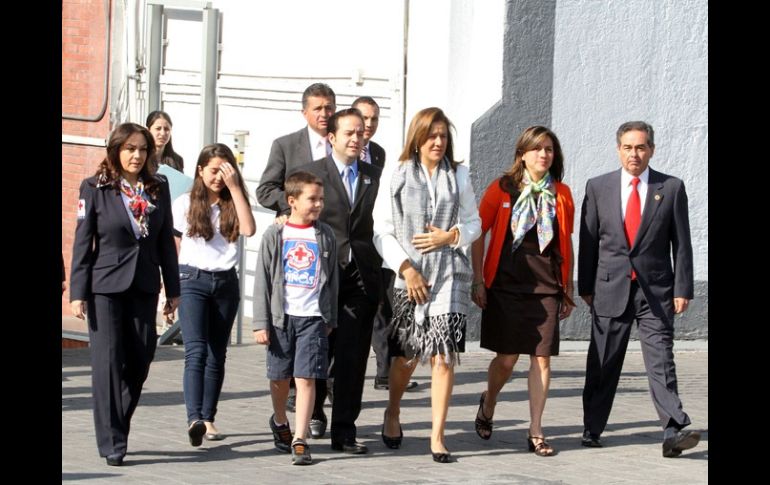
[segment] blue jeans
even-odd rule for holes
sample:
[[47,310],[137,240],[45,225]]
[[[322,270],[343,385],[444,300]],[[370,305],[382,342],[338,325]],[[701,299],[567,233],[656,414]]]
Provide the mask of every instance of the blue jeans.
[[181,298],[178,310],[185,350],[185,361],[183,387],[188,423],[201,419],[213,422],[216,414],[218,402],[223,382],[227,345],[240,300],[240,294],[238,278],[235,268],[227,271],[213,272],[206,271],[187,265],[180,265]]

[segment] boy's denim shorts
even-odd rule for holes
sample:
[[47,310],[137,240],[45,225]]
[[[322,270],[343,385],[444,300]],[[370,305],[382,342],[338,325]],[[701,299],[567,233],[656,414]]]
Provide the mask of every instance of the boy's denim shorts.
[[272,326],[270,330],[270,341],[267,354],[267,378],[271,380],[280,380],[292,378],[323,379],[328,379],[328,352],[329,346],[325,322],[321,316],[301,317],[285,315],[283,329]]

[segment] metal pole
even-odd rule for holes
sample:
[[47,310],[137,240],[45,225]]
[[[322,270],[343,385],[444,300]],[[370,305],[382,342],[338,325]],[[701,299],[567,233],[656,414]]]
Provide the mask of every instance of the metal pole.
[[160,86],[159,82],[162,65],[161,61],[163,42],[163,5],[149,5],[150,28],[148,47],[147,84],[146,83],[147,95],[147,104],[144,116],[155,110],[159,110],[161,106],[160,97]]
[[201,98],[200,111],[201,115],[200,134],[201,144],[206,145],[216,142],[216,91],[218,56],[218,30],[219,18],[217,9],[205,8],[202,12],[203,27],[201,85]]
[[[238,275],[240,294],[240,302],[236,318],[236,344],[242,344],[243,303],[245,298],[245,291],[244,287],[246,272],[245,268],[246,260],[245,253],[246,238],[243,236],[239,236],[237,257],[238,263]],[[245,139],[249,132],[245,130],[236,130],[234,134],[234,142],[236,161],[239,167],[241,175],[243,178],[245,143]]]

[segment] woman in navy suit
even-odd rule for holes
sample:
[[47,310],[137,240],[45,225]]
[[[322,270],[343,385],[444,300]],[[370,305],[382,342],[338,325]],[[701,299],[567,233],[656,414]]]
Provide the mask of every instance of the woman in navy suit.
[[94,175],[81,182],[70,282],[71,309],[76,317],[83,319],[87,313],[90,338],[95,431],[100,456],[106,457],[107,465],[121,466],[125,455],[131,418],[136,408],[156,347],[156,312],[161,285],[160,276],[161,270],[167,299],[163,313],[170,316],[175,311],[180,293],[177,255],[172,230],[173,226],[169,188],[166,180],[156,175],[147,162],[155,150],[153,137],[147,129],[135,123],[125,123],[118,126],[109,137],[107,154]]

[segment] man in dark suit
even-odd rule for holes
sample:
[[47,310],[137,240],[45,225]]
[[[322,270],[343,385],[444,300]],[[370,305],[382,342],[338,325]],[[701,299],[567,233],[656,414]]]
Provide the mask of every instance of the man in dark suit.
[[325,83],[316,83],[306,87],[302,97],[302,112],[307,122],[307,126],[295,132],[278,138],[273,141],[268,161],[256,192],[258,202],[264,207],[276,211],[276,216],[288,215],[290,211],[284,192],[284,182],[288,173],[298,166],[326,157],[331,152],[327,140],[327,129],[328,119],[336,111],[336,97],[334,91]]
[[362,148],[360,155],[360,160],[375,165],[381,169],[384,168],[385,158],[385,150],[379,145],[371,140],[378,128],[380,111],[379,106],[373,98],[368,96],[363,96],[358,98],[352,103],[351,107],[359,110],[363,116],[364,122],[364,130]]
[[600,436],[608,420],[619,379],[633,321],[637,321],[642,351],[653,401],[664,429],[663,457],[674,457],[697,444],[701,435],[696,431],[681,431],[690,421],[678,396],[673,350],[674,315],[685,311],[693,295],[693,260],[685,186],[682,180],[650,169],[647,165],[655,150],[653,128],[644,121],[622,123],[617,132],[617,148],[623,169],[588,180],[582,208],[578,265],[578,292],[592,310],[592,327],[583,397],[584,419],[583,447],[602,447]]
[[[376,358],[377,369],[374,381],[374,388],[378,390],[388,390],[388,380],[390,365],[390,360],[388,350],[388,328],[392,313],[391,303],[395,273],[387,268],[382,268],[382,294],[373,326],[372,345]],[[358,109],[363,116],[364,126],[363,145],[359,159],[365,162],[371,163],[383,169],[386,156],[385,151],[381,146],[371,140],[377,130],[379,122],[380,109],[374,98],[367,96],[362,96],[353,101],[352,107]],[[407,390],[415,389],[419,384],[415,381],[410,381],[407,386]]]
[[319,219],[333,228],[337,243],[337,254],[340,276],[339,280],[338,325],[330,336],[329,342],[334,371],[333,390],[336,397],[332,402],[331,443],[333,450],[354,454],[368,453],[366,445],[357,441],[355,422],[359,415],[373,323],[381,292],[381,258],[373,245],[373,209],[379,186],[381,169],[371,164],[358,162],[363,142],[364,122],[359,110],[351,108],[335,113],[329,120],[329,138],[332,148],[331,156],[298,168],[315,174],[322,179],[325,190],[325,203]]
[[[292,170],[301,165],[324,158],[329,154],[331,149],[327,139],[328,118],[336,111],[336,97],[334,91],[325,83],[314,83],[306,88],[302,97],[302,113],[307,123],[306,127],[273,140],[268,161],[256,192],[258,202],[264,207],[276,211],[276,222],[285,222],[290,212],[284,190],[285,179]],[[316,379],[317,400],[321,403],[316,405],[310,425],[311,437],[320,438],[325,432],[327,421],[323,409],[323,404],[326,394],[326,380]],[[292,379],[292,392],[287,403],[287,410],[294,412],[295,405],[294,384]]]

